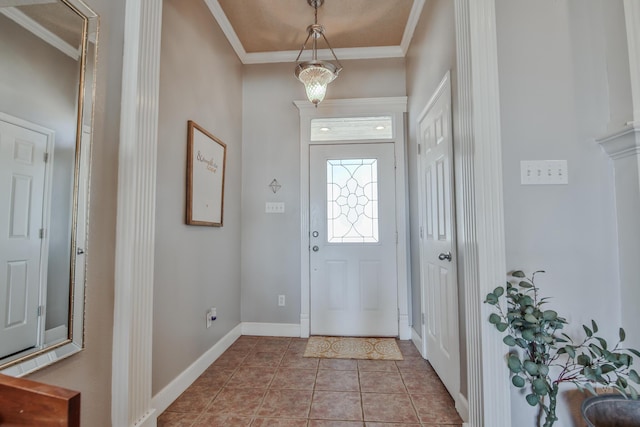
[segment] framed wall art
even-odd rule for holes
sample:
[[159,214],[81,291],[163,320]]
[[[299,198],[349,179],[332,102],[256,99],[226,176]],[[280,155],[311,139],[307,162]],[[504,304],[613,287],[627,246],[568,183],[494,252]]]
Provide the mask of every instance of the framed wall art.
[[193,121],[188,120],[187,168],[187,190],[186,213],[186,223],[190,225],[200,225],[218,227],[223,225],[224,188],[226,160],[226,144],[224,143]]

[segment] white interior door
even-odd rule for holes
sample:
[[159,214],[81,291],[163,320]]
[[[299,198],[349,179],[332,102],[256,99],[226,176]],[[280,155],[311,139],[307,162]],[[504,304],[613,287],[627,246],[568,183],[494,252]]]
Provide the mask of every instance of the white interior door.
[[451,92],[449,79],[445,78],[420,119],[418,125],[418,135],[420,147],[420,184],[421,220],[420,229],[421,245],[422,319],[423,355],[428,359],[453,397],[458,397],[460,377],[457,276],[454,215],[453,176],[452,162],[453,156],[453,148],[451,118]]
[[41,293],[46,277],[46,269],[42,266],[43,251],[43,214],[45,205],[46,171],[47,135],[0,119],[0,193],[4,198],[0,204],[0,358],[38,345],[39,335],[43,332],[38,309],[41,303]]
[[398,336],[398,310],[396,256],[395,175],[393,143],[312,145],[310,151],[310,331],[314,335],[360,336]]

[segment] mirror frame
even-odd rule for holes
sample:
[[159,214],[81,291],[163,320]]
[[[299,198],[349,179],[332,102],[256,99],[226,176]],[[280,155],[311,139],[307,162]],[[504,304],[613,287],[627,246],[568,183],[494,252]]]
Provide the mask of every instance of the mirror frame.
[[[83,21],[79,63],[80,67],[78,92],[77,113],[72,206],[70,269],[69,274],[69,310],[67,338],[60,342],[27,353],[5,363],[0,363],[0,374],[18,377],[25,376],[79,352],[84,348],[84,328],[87,243],[88,239],[91,150],[93,137],[92,126],[93,128],[98,38],[99,16],[81,0],[57,0],[77,14]],[[79,191],[85,191],[84,223],[78,224]],[[89,116],[87,121],[90,131],[88,141],[84,146],[82,140],[87,126],[85,122],[85,113]],[[84,227],[83,242],[78,242],[78,227]],[[76,281],[76,272],[79,266],[83,270],[82,280]],[[82,265],[77,265],[78,255],[82,255]],[[80,182],[81,173],[86,175],[86,182]],[[91,68],[86,67],[89,61],[93,64]],[[92,70],[92,74],[87,76],[88,70]],[[89,50],[89,42],[94,46]]]

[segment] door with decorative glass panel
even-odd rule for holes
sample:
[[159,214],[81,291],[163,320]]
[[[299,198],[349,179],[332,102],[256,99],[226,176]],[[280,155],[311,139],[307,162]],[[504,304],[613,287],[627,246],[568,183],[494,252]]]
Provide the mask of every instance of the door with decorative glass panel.
[[398,336],[396,253],[395,166],[393,143],[355,143],[351,144],[314,145],[310,147],[310,317],[310,331],[312,335],[358,336]]

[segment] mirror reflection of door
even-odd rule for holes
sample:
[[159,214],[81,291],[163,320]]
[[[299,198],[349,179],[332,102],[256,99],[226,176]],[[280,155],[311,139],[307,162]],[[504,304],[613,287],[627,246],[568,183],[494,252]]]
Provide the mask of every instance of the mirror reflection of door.
[[[78,306],[82,317],[82,298],[74,301],[72,293],[74,271],[83,270],[83,266],[75,266],[72,251],[75,228],[80,228],[75,220],[78,201],[79,171],[89,166],[82,163],[77,135],[81,125],[83,101],[81,78],[84,72],[91,83],[92,71],[85,73],[83,52],[95,53],[95,49],[84,37],[88,22],[79,12],[78,6],[62,0],[33,1],[7,0],[0,3],[0,118],[2,122],[0,166],[0,321],[0,366],[72,339],[72,301]],[[37,134],[48,128],[55,134],[55,144],[51,136],[48,147],[39,145]],[[88,97],[85,124],[90,126],[91,96]],[[47,148],[50,160],[45,164],[42,156]],[[33,163],[26,170],[29,156],[33,156]]]
[[53,132],[6,115],[0,115],[0,204],[0,264],[3,268],[0,277],[0,295],[4,296],[0,302],[0,358],[38,346],[42,339],[44,312],[43,302],[46,295],[48,239],[46,233],[49,214],[50,188],[50,149],[53,145]]

